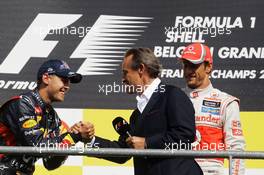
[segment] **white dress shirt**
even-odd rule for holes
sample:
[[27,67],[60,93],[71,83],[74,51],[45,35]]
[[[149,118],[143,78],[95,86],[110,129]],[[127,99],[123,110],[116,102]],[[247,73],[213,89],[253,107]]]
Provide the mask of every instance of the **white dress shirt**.
[[137,102],[137,106],[138,110],[142,113],[150,99],[155,90],[157,89],[159,84],[160,84],[161,80],[158,78],[157,78],[149,85],[148,86],[145,90],[141,95],[136,97]]

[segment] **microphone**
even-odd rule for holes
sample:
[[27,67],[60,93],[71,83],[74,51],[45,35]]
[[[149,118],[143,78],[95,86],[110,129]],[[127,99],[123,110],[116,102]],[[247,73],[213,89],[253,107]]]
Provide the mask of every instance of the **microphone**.
[[119,116],[115,118],[112,122],[113,126],[116,131],[120,136],[131,137],[131,134],[129,133],[130,129],[131,131],[130,126],[126,120]]

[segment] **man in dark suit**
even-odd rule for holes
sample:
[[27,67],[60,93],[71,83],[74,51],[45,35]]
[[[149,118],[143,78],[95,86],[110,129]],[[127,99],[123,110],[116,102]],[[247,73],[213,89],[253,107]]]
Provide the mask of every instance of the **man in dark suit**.
[[[176,87],[162,84],[160,79],[158,77],[160,73],[161,66],[158,60],[150,49],[146,48],[139,48],[135,49],[131,49],[127,51],[122,65],[123,77],[123,83],[126,84],[126,89],[129,94],[137,93],[137,108],[132,114],[130,118],[130,123],[131,129],[130,133],[132,136],[128,137],[120,136],[119,141],[112,141],[95,136],[93,142],[99,144],[99,148],[128,148],[130,147],[136,149],[173,149],[177,147],[181,149],[187,148],[191,149],[190,144],[195,140],[195,122],[193,105],[183,91]],[[198,164],[191,158],[186,159],[180,158],[134,157],[134,167],[135,175],[196,175],[203,174]],[[119,163],[124,163],[131,157],[119,158],[108,157],[103,159],[105,159]],[[78,130],[85,129],[80,126],[76,126],[75,129]]]

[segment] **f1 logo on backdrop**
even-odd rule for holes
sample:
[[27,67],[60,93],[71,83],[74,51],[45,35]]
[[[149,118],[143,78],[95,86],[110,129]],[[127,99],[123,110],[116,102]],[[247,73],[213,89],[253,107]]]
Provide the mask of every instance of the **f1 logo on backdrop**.
[[[150,22],[152,18],[146,17],[118,16],[106,15],[100,15],[94,24],[71,55],[70,59],[79,58],[84,58],[84,61],[77,72],[86,75],[92,75],[113,74],[112,72],[121,60],[120,60],[125,50],[131,48],[135,43],[138,38]],[[39,13],[10,52],[0,66],[0,73],[11,74],[19,74],[31,57],[47,57],[57,45],[59,41],[44,40],[49,33],[50,30],[55,30],[62,29],[72,24],[83,16],[80,14],[51,14]]]

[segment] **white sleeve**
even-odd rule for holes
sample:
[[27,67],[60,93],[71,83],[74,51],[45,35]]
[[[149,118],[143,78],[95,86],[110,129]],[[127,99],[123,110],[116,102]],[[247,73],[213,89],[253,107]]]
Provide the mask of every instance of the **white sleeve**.
[[[231,150],[244,151],[245,149],[245,142],[242,130],[240,119],[240,113],[238,101],[234,100],[228,104],[225,110],[224,132],[225,140],[226,150]],[[244,175],[245,173],[245,161],[242,159],[234,159],[232,162],[232,175]]]

